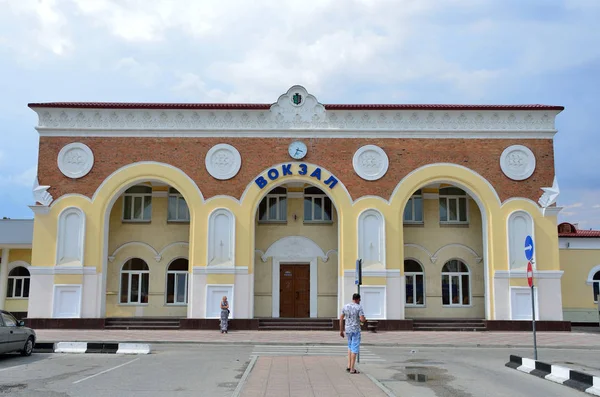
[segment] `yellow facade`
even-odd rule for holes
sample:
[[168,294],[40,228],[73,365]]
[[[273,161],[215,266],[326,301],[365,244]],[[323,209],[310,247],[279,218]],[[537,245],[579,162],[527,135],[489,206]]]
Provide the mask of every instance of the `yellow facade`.
[[575,322],[600,322],[598,303],[594,302],[593,288],[591,284],[587,282],[590,272],[594,273],[593,269],[600,271],[598,267],[600,264],[600,245],[597,249],[570,249],[564,248],[560,250],[560,259],[561,269],[565,272],[562,279],[563,299],[563,308],[565,315],[565,320]]
[[[537,247],[545,247],[536,253],[538,271],[560,271],[555,216],[544,216],[537,204],[525,199],[512,199],[502,203],[491,186],[484,178],[465,167],[448,164],[435,164],[416,169],[400,181],[390,198],[367,196],[353,202],[341,180],[333,189],[309,175],[318,165],[308,164],[308,175],[298,175],[298,163],[292,163],[293,175],[282,176],[262,189],[251,180],[240,200],[229,197],[218,196],[206,201],[193,181],[180,170],[168,165],[150,162],[132,164],[115,172],[103,182],[91,199],[78,195],[66,195],[53,202],[47,214],[37,214],[34,229],[32,266],[55,266],[58,217],[68,207],[79,207],[85,214],[85,245],[83,267],[93,267],[97,274],[106,273],[105,308],[100,316],[186,316],[185,307],[166,307],[164,300],[164,275],[171,258],[188,257],[190,270],[207,268],[207,236],[208,220],[212,211],[222,208],[229,210],[235,217],[235,266],[254,276],[251,308],[244,315],[251,317],[270,316],[272,304],[271,287],[272,283],[271,258],[264,264],[255,250],[265,250],[282,235],[305,235],[318,243],[323,251],[338,250],[327,263],[319,260],[318,316],[335,316],[339,305],[339,281],[346,271],[354,271],[358,242],[357,220],[362,212],[374,208],[385,218],[385,268],[365,270],[396,272],[402,277],[404,258],[415,258],[426,267],[426,308],[407,308],[403,316],[495,318],[494,272],[508,270],[507,245],[507,219],[515,210],[523,210],[530,214],[533,221]],[[307,225],[289,220],[294,213],[301,215],[301,200],[290,200],[288,223],[284,225],[265,225],[257,223],[256,212],[260,201],[273,188],[290,182],[316,185],[330,196],[336,209],[336,217],[331,225]],[[437,200],[425,200],[425,222],[423,226],[403,226],[403,210],[412,193],[425,186],[441,183],[451,184],[465,190],[470,196],[470,221],[468,227],[448,227],[436,222]],[[128,187],[150,181],[159,181],[175,188],[183,195],[190,209],[190,224],[170,224],[166,222],[166,198],[153,197],[152,221],[148,224],[128,224],[121,221],[122,205],[120,196]],[[471,272],[472,306],[449,309],[441,307],[439,274],[444,263],[451,258],[459,258],[467,264]],[[151,268],[149,301],[148,305],[134,307],[117,304],[119,286],[118,271],[127,259],[135,256],[143,259]],[[235,284],[235,275],[209,274],[208,284]],[[388,276],[366,276],[364,285],[385,285]],[[416,244],[433,254],[449,244],[458,244],[441,250],[433,263],[426,252],[405,244]],[[163,253],[159,262],[155,260],[156,253],[175,242],[189,242],[189,246],[174,246]],[[329,172],[323,168],[323,175],[330,176]],[[108,258],[121,247],[114,258]]]

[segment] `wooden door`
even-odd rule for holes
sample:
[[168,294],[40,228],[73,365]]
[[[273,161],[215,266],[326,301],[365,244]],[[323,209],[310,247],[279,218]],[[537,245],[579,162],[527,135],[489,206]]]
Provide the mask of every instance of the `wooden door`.
[[310,265],[305,264],[303,265],[280,265],[280,318],[301,318],[310,316]]

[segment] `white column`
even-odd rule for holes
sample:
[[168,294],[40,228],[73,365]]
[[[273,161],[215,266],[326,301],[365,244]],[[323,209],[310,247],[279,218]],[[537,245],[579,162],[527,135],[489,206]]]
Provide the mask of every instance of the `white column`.
[[5,300],[7,292],[8,265],[9,261],[9,254],[10,248],[3,248],[2,251],[1,261],[0,268],[0,309],[5,309]]

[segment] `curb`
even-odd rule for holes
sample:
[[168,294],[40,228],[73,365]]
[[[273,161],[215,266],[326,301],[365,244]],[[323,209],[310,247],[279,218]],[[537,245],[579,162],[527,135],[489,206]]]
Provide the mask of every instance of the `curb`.
[[75,354],[94,353],[117,354],[150,354],[151,350],[150,344],[140,343],[123,343],[101,342],[40,342],[35,344],[34,351],[36,353],[60,353]]
[[[176,340],[172,341],[166,340],[158,340],[145,341],[141,340],[139,341],[129,341],[125,343],[166,345],[167,344],[183,344],[214,345],[218,346],[227,345],[238,345],[243,346],[247,345],[300,346],[339,346],[341,343],[329,342],[305,342],[283,341],[278,342],[242,340],[240,341],[210,341]],[[397,347],[420,348],[471,348],[475,349],[480,348],[487,348],[501,349],[512,348],[530,348],[530,345],[523,345],[507,344],[503,345],[493,344],[456,344],[446,343],[434,344],[412,343],[369,343],[361,342],[361,346],[378,347]],[[570,350],[587,350],[600,351],[600,346],[585,346],[564,345],[560,346],[538,346],[539,349]],[[84,341],[77,341],[92,344],[117,344],[120,342],[100,341],[88,342]],[[48,341],[36,342],[36,347],[41,344],[52,344],[58,342]]]
[[596,396],[600,396],[600,377],[594,376],[565,367],[561,366],[548,364],[543,362],[527,358],[523,358],[515,355],[510,355],[509,361],[504,366],[515,369],[556,383],[565,385],[570,387]]

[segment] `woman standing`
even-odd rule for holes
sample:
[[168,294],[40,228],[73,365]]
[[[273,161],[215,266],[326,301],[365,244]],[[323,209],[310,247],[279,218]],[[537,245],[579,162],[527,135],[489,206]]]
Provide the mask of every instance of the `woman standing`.
[[223,297],[222,301],[220,305],[221,311],[221,333],[227,333],[228,323],[228,318],[230,313],[229,306],[227,299],[227,296],[223,296]]

